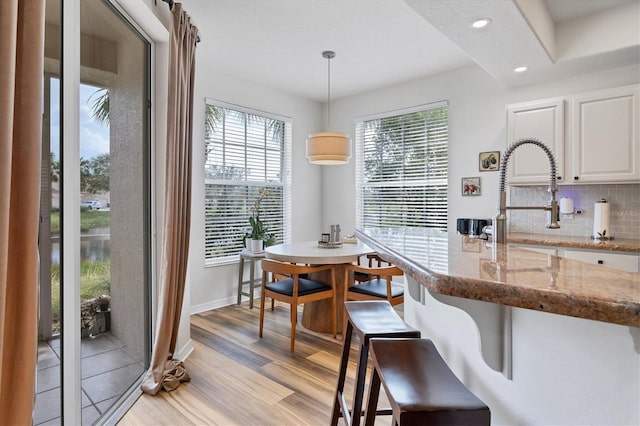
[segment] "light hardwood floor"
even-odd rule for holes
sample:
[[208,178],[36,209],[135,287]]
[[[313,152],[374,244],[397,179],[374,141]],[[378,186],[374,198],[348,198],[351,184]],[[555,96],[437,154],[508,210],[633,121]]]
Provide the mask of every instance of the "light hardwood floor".
[[[263,338],[258,337],[259,303],[250,311],[247,302],[191,316],[191,334],[195,350],[185,362],[192,382],[183,384],[173,392],[161,392],[156,396],[142,395],[118,425],[329,425],[342,346],[341,337],[335,340],[329,335],[312,332],[300,326],[297,330],[295,353],[289,352],[289,336],[290,326],[288,305],[276,304],[275,312],[265,310],[265,329]],[[357,339],[354,338],[345,392],[350,402],[357,351]],[[389,424],[390,416],[377,418],[376,424]],[[382,394],[380,405],[388,404]]]

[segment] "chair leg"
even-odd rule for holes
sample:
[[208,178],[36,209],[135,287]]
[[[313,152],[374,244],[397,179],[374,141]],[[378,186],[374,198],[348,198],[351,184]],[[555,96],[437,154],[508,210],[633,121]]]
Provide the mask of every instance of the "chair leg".
[[263,335],[263,331],[265,300],[265,289],[264,282],[266,278],[263,274],[263,284],[261,290],[260,314],[259,336],[260,337],[264,336]]
[[335,291],[334,291],[332,299],[332,326],[333,338],[336,339],[337,337],[337,316],[336,299],[336,295]]
[[297,305],[291,305],[291,330],[290,351],[294,353],[295,337],[296,328],[297,320]]

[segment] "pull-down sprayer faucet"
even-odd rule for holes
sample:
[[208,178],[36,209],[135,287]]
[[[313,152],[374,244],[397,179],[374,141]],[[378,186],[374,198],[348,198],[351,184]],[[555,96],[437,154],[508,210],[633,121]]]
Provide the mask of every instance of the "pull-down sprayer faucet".
[[[548,211],[550,218],[545,228],[556,229],[561,227],[557,222],[558,212],[558,205],[556,199],[557,186],[556,179],[556,163],[552,152],[546,145],[535,139],[520,139],[511,144],[504,153],[500,164],[499,177],[498,210],[497,214],[493,219],[492,234],[496,243],[506,243],[506,220],[507,222],[506,210],[536,210],[538,209]],[[550,168],[549,186],[548,190],[551,194],[550,204],[543,206],[506,206],[506,193],[505,189],[507,164],[510,157],[514,150],[525,144],[532,144],[541,148],[549,158]]]

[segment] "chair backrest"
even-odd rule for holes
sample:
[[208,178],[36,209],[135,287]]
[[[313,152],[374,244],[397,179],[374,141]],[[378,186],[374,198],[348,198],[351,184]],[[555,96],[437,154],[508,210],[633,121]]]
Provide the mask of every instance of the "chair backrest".
[[[389,262],[383,259],[376,253],[372,253],[367,255],[368,262],[368,266],[371,267],[382,267],[384,263],[385,264],[390,266],[393,265]],[[375,266],[374,264],[375,261]]]
[[357,265],[352,264],[347,266],[347,268],[357,272],[361,272],[373,276],[390,279],[391,281],[393,276],[400,276],[404,275],[404,271],[398,267],[394,265],[377,267],[368,267]]

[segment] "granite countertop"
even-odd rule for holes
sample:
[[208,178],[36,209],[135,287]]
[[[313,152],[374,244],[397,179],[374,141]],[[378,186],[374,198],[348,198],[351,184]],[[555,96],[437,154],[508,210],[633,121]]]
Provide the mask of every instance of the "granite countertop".
[[593,239],[589,237],[577,237],[562,235],[551,235],[520,233],[508,233],[506,242],[511,243],[560,247],[595,250],[616,251],[620,251],[640,253],[640,240],[630,239],[617,239],[601,241]]
[[375,250],[386,260],[393,262],[430,291],[452,296],[618,324],[640,327],[640,274],[620,271],[596,265],[513,247],[431,229],[409,228],[375,228],[355,231],[358,238]]

